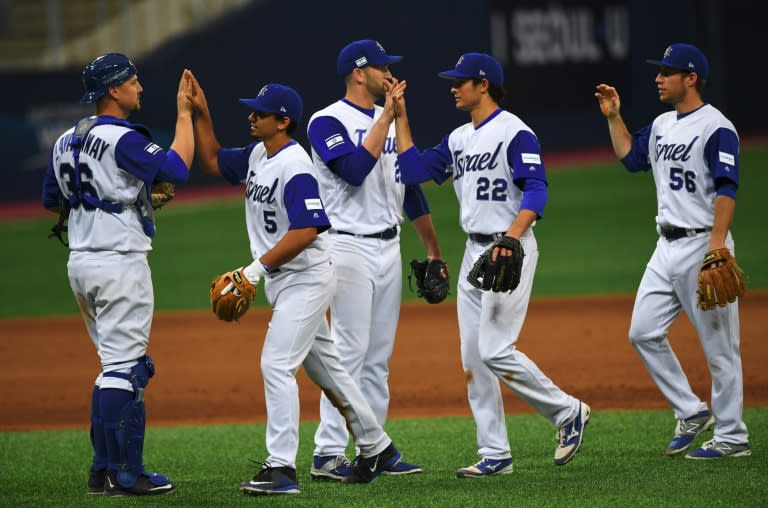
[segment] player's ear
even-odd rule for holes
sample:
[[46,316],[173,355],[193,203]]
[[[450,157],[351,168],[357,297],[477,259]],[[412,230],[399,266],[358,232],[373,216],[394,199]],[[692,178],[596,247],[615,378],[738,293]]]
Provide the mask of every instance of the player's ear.
[[291,123],[291,119],[287,117],[282,117],[280,121],[277,124],[277,126],[278,130],[282,131],[286,131],[290,125]]

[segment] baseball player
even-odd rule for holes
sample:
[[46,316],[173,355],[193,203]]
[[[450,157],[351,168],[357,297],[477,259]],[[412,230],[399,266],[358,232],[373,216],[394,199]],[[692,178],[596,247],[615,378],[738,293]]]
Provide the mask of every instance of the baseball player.
[[333,402],[343,413],[361,454],[344,482],[371,482],[386,467],[393,467],[402,457],[377,421],[373,412],[355,383],[338,361],[325,316],[335,289],[335,278],[324,233],[330,226],[319,192],[315,170],[306,151],[291,137],[301,119],[303,104],[297,91],[277,83],[264,85],[255,98],[240,100],[252,111],[248,117],[250,133],[256,140],[244,148],[222,148],[214,134],[211,117],[203,90],[193,75],[193,92],[190,97],[196,112],[195,131],[201,165],[209,173],[222,176],[233,185],[245,184],[246,221],[253,262],[242,269],[248,284],[256,285],[264,278],[267,299],[274,309],[262,350],[261,363],[267,410],[266,444],[269,455],[253,479],[241,483],[240,491],[250,494],[299,494],[295,462],[299,441],[299,397],[295,374],[302,365],[310,378],[326,393],[333,394]]
[[[397,167],[392,100],[379,107],[375,102],[385,96],[385,88],[399,84],[388,67],[403,57],[388,55],[376,40],[357,40],[344,47],[337,57],[337,73],[344,78],[346,93],[344,98],[313,114],[308,123],[308,133],[321,194],[332,226],[329,235],[332,261],[337,275],[337,291],[331,304],[332,324],[331,333],[343,365],[358,383],[381,425],[385,423],[389,404],[388,365],[394,344],[402,290],[402,270],[399,236],[403,210],[412,222],[431,259],[441,259],[441,254],[426,200],[419,186],[404,186],[400,180]],[[325,395],[321,396],[320,411],[321,421],[315,436],[315,449],[311,473],[314,478],[341,479],[349,473],[350,467],[344,453],[349,439],[343,418]],[[400,461],[383,472],[400,475],[422,472],[419,466]]]
[[[538,141],[531,129],[516,116],[499,107],[504,95],[502,66],[492,56],[479,53],[465,53],[453,69],[440,73],[440,77],[453,80],[451,89],[457,109],[470,113],[471,121],[450,133],[435,147],[421,152],[413,145],[402,93],[395,97],[398,160],[402,181],[407,184],[431,180],[441,184],[451,176],[460,206],[460,225],[468,235],[458,283],[457,307],[463,367],[466,373],[469,403],[476,423],[479,462],[455,471],[458,478],[481,477],[513,473],[513,463],[507,434],[499,379],[558,428],[554,461],[558,466],[567,463],[579,451],[590,415],[589,406],[561,390],[524,354],[515,347],[527,311],[538,255],[537,244],[532,230],[535,220],[542,216],[547,197],[547,184]],[[510,255],[509,249],[497,247],[503,241],[524,251],[519,284],[511,293],[485,291],[467,279],[484,251],[491,251],[494,261]]]
[[88,332],[100,357],[102,368],[92,391],[91,438],[94,454],[88,484],[88,493],[114,496],[167,494],[177,489],[166,476],[145,471],[142,458],[145,423],[144,390],[156,370],[147,352],[154,300],[151,275],[147,259],[154,230],[149,202],[150,189],[154,181],[186,182],[194,153],[191,107],[185,96],[189,86],[188,70],[183,72],[177,95],[177,116],[175,138],[168,151],[155,144],[147,128],[127,121],[130,114],[140,109],[142,89],[135,66],[126,55],[111,53],[99,57],[85,67],[83,74],[84,93],[81,103],[96,103],[96,115],[85,118],[57,138],[43,182],[43,205],[53,211],[68,210],[68,231],[69,247],[68,276]]
[[[688,459],[712,459],[750,455],[747,427],[742,419],[743,383],[740,353],[738,302],[707,311],[697,308],[697,282],[704,255],[725,247],[734,253],[734,242],[729,229],[734,215],[736,191],[739,184],[738,136],[732,123],[713,106],[702,101],[702,92],[709,74],[709,63],[699,48],[686,44],[671,44],[660,60],[647,60],[660,68],[655,80],[660,101],[675,108],[659,116],[649,125],[631,135],[620,114],[620,99],[616,89],[605,84],[598,85],[595,95],[603,115],[607,118],[611,140],[616,155],[630,172],[652,170],[656,185],[658,206],[656,220],[659,239],[641,281],[636,297],[629,333],[629,338],[655,382],[672,407],[677,421],[675,433],[666,450],[666,455],[673,456],[684,453],[701,433],[715,426],[713,439],[685,455]],[[711,409],[693,391],[667,339],[669,327],[681,311],[685,312],[696,330],[709,366],[712,380]]]

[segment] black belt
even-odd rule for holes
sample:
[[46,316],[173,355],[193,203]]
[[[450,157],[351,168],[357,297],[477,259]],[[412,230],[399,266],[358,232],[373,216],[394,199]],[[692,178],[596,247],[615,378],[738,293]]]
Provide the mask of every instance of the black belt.
[[380,232],[369,234],[359,234],[338,230],[335,232],[339,234],[354,236],[356,237],[371,238],[386,240],[392,239],[396,237],[398,233],[397,226],[392,226],[391,228],[384,230]]
[[661,236],[665,238],[670,241],[693,235],[712,231],[712,228],[701,228],[689,229],[673,227],[660,227]]
[[505,233],[494,233],[489,235],[476,233],[470,233],[469,238],[474,242],[481,244],[487,244],[495,241],[505,235]]

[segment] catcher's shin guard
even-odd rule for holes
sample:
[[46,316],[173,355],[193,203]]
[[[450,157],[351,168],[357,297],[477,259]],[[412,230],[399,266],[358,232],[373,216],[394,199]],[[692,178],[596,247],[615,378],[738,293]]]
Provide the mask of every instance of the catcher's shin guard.
[[101,414],[100,401],[100,387],[94,386],[92,393],[91,418],[91,422],[90,437],[94,453],[92,470],[99,471],[106,469],[108,461],[108,454],[105,433]]
[[133,393],[122,390],[103,390],[102,407],[102,414],[109,453],[109,469],[117,472],[116,479],[123,488],[132,488],[141,474],[144,473],[143,460],[143,447],[146,423],[144,399],[144,389],[155,372],[150,356],[142,356],[131,369],[129,374],[109,372],[103,376],[121,377],[130,381],[134,391]]

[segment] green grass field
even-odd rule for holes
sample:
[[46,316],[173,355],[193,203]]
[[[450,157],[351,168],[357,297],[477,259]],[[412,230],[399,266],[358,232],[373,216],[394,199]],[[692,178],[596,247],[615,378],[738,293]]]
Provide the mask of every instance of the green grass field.
[[768,436],[760,430],[768,427],[768,409],[747,409],[744,418],[753,431],[751,457],[710,462],[668,458],[662,453],[674,429],[670,411],[595,412],[587,430],[582,451],[567,466],[553,466],[554,428],[539,415],[509,415],[507,420],[516,471],[511,475],[478,479],[455,479],[454,470],[475,462],[474,421],[468,417],[391,421],[387,428],[409,459],[423,466],[424,474],[401,477],[382,477],[370,485],[343,485],[333,482],[310,481],[309,473],[312,451],[312,436],[317,422],[302,424],[297,468],[301,494],[297,496],[256,498],[238,493],[239,482],[252,478],[256,468],[248,460],[263,460],[266,454],[263,442],[265,428],[263,424],[193,427],[149,428],[146,443],[145,464],[171,477],[180,486],[174,494],[151,499],[123,498],[118,500],[84,494],[91,450],[86,431],[0,433],[0,468],[6,488],[0,505],[12,507],[155,506],[213,507],[226,506],[342,506],[366,507],[553,506],[767,506],[768,484],[764,479],[768,466]]
[[[475,462],[475,425],[470,417],[389,421],[386,427],[409,459],[425,467],[425,474],[401,478],[385,477],[366,487],[309,481],[314,422],[303,422],[298,465],[302,496],[259,500],[239,494],[237,484],[255,474],[249,459],[264,459],[264,424],[153,428],[150,409],[145,464],[171,476],[179,485],[179,492],[156,499],[109,499],[85,495],[86,472],[91,452],[86,430],[0,433],[0,467],[5,487],[0,506],[174,506],[252,506],[256,504],[314,506],[768,506],[768,438],[762,430],[768,427],[768,408],[746,408],[744,417],[751,431],[753,457],[704,463],[664,457],[663,450],[673,433],[672,411],[594,412],[582,453],[564,468],[552,465],[554,430],[541,416],[508,415],[509,433],[515,460],[515,474],[475,481],[453,478],[455,469]],[[535,228],[541,252],[533,296],[633,293],[657,238],[654,230],[655,196],[651,174],[629,175],[617,163],[550,172],[550,198],[544,219]],[[207,308],[207,287],[213,275],[249,261],[241,199],[230,199],[210,204],[176,203],[159,212],[159,233],[151,257],[157,310]],[[67,250],[46,237],[53,218],[0,222],[0,275],[6,284],[0,296],[0,318],[77,313],[66,275]],[[737,216],[733,227],[739,262],[750,277],[752,288],[768,288],[768,270],[762,240],[765,212],[761,194],[768,185],[768,145],[744,150]],[[426,186],[444,254],[456,276],[465,239],[458,226],[456,199],[450,186]],[[406,224],[402,239],[404,260],[424,255],[412,228]],[[405,272],[404,298],[415,298],[408,290]]]
[[[534,296],[559,295],[634,293],[655,245],[655,192],[651,173],[629,174],[617,163],[578,167],[550,172],[549,202],[544,217],[534,228],[541,252],[534,286]],[[250,255],[245,227],[242,199],[236,198],[216,202],[171,204],[158,213],[158,232],[150,258],[158,310],[204,308],[208,306],[207,288],[214,275],[249,262]],[[0,278],[7,284],[0,297],[0,318],[76,313],[77,309],[69,288],[66,272],[67,249],[45,236],[54,221],[52,217],[0,223],[0,237],[5,248],[0,251]],[[736,217],[732,230],[737,243],[737,259],[749,277],[753,288],[768,288],[768,268],[762,242],[765,214],[762,191],[768,187],[768,145],[743,150],[741,180]],[[451,184],[425,186],[442,249],[453,275],[457,277],[466,237],[459,227],[457,202]],[[412,227],[407,222],[403,227],[402,248],[403,260],[426,255]],[[407,272],[404,268],[404,299],[416,299],[408,289]],[[18,298],[18,291],[40,295],[45,298]],[[266,304],[260,291],[256,304]]]

